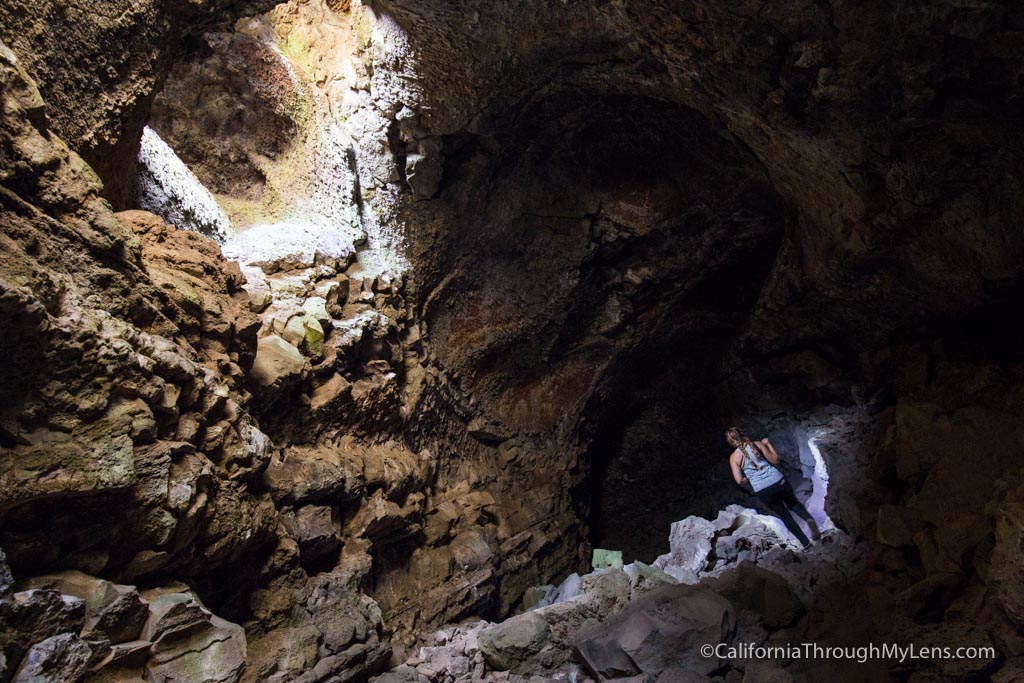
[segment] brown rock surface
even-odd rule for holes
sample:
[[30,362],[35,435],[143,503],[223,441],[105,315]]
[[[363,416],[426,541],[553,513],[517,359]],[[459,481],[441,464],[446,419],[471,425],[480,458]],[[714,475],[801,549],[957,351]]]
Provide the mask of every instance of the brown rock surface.
[[[0,542],[14,575],[45,588],[9,595],[0,573],[6,670],[78,678],[83,658],[125,678],[276,681],[363,680],[410,652],[443,623],[515,613],[526,591],[585,571],[593,540],[649,560],[663,552],[669,523],[753,499],[735,491],[722,464],[721,427],[734,420],[780,444],[787,475],[844,533],[800,556],[767,534],[726,533],[693,517],[679,529],[707,528],[684,578],[718,572],[744,635],[860,641],[910,633],[931,644],[970,637],[998,647],[998,661],[927,668],[936,679],[1012,672],[1021,655],[1019,464],[1024,400],[1020,347],[1022,177],[1020,11],[1011,3],[686,3],[379,0],[362,3],[292,0],[260,18],[235,23],[242,14],[271,9],[266,2],[46,2],[0,7],[0,177]],[[511,655],[472,646],[472,627],[411,668],[432,680],[479,680],[487,667],[518,668],[511,676],[569,675],[567,642],[585,622],[652,605],[623,571],[581,579],[589,599],[546,606],[545,631],[530,612],[489,630]],[[149,120],[233,215],[261,225],[264,252],[226,261],[216,243],[128,207],[135,150]],[[600,641],[623,656],[590,669],[684,679],[709,663],[686,658],[690,671],[612,635]],[[749,679],[849,676],[848,668],[806,663],[745,668]],[[135,634],[138,604],[122,582],[161,585],[189,581],[147,600],[150,624]],[[297,240],[304,220],[342,234],[336,254]],[[690,635],[678,624],[637,617],[636,632]],[[773,577],[731,569],[751,556]],[[730,613],[703,589],[675,589]],[[879,663],[871,674],[906,676]]]

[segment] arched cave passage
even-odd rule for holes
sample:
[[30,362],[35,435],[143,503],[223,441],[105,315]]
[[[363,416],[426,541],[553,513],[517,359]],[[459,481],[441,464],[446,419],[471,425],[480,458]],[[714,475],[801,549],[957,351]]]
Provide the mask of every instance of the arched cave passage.
[[[426,316],[435,346],[444,355],[447,344],[459,351],[445,357],[488,391],[501,395],[512,387],[561,372],[577,358],[588,365],[594,385],[580,390],[586,396],[578,439],[587,444],[579,456],[580,482],[574,495],[581,524],[589,526],[590,542],[624,550],[627,557],[650,561],[666,549],[669,524],[690,514],[711,514],[727,502],[752,502],[733,483],[724,462],[723,426],[733,417],[712,395],[728,362],[735,362],[735,345],[775,263],[789,216],[758,160],[725,130],[691,108],[643,95],[593,93],[564,86],[560,91],[522,106],[473,138],[453,140],[463,152],[448,167],[440,199],[459,197],[458,218],[445,245],[447,269],[459,275],[431,304]],[[561,412],[574,415],[571,402]]]

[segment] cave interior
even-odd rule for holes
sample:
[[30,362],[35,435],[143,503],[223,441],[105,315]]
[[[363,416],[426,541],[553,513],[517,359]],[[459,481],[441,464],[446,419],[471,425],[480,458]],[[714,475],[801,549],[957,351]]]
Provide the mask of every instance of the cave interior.
[[[0,6],[0,352],[7,359],[0,374],[0,682],[421,683],[644,681],[1015,681],[1024,675],[1024,272],[1023,11],[1011,2],[814,3],[502,0],[251,0],[0,1]],[[751,488],[732,479],[730,426],[778,449],[778,469],[823,534],[805,547]],[[706,655],[699,645],[811,643],[850,648],[885,642],[972,649],[971,654],[930,658]]]

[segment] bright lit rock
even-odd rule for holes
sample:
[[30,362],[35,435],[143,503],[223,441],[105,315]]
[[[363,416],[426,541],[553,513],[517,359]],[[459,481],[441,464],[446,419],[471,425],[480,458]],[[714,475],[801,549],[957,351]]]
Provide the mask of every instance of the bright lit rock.
[[168,222],[180,228],[192,230],[221,241],[226,240],[231,233],[230,221],[213,196],[155,131],[146,126],[143,133],[138,158],[139,171],[138,184],[138,203],[141,208],[161,216]]

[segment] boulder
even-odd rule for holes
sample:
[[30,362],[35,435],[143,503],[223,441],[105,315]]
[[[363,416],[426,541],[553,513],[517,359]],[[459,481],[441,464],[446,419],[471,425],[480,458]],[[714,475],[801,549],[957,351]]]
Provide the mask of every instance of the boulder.
[[150,613],[134,587],[116,584],[71,570],[35,578],[24,582],[25,587],[48,589],[83,600],[85,604],[85,617],[81,635],[88,640],[99,638],[104,639],[112,645],[136,640]]
[[450,544],[454,560],[458,566],[464,569],[472,569],[484,566],[495,554],[488,541],[486,531],[479,527],[471,527],[459,533]]
[[543,607],[552,604],[551,598],[556,594],[556,588],[549,584],[539,586],[534,586],[527,589],[523,595],[522,600],[522,608],[526,611]]
[[582,577],[576,573],[572,573],[561,582],[549,598],[551,604],[572,599],[579,595],[582,591],[583,585]]
[[641,675],[656,675],[669,669],[681,669],[707,674],[721,667],[725,662],[700,655],[700,645],[726,642],[734,635],[736,622],[735,614],[728,600],[708,589],[696,586],[672,585],[656,589],[632,602],[621,612],[604,623],[583,630],[574,643],[575,656],[591,675],[598,680]]
[[663,571],[642,562],[636,561],[622,568],[629,579],[632,599],[661,585],[680,583],[677,579]]
[[322,354],[325,335],[322,325],[315,317],[307,313],[291,316],[282,332],[282,337],[291,344],[303,349],[311,356],[318,356]]
[[211,615],[208,625],[182,637],[154,643],[152,652],[146,666],[147,680],[153,683],[175,683],[179,681],[202,681],[206,683],[236,683],[240,678],[246,664],[246,638],[242,627]]
[[586,601],[600,614],[612,614],[618,611],[629,600],[631,589],[629,576],[621,569],[610,568],[595,571],[583,576],[581,591]]
[[592,568],[595,570],[606,568],[622,568],[623,564],[622,551],[603,549],[594,549],[592,557]]
[[32,646],[22,660],[10,683],[65,683],[77,681],[87,669],[93,651],[78,635],[71,633],[64,633],[46,639]]
[[306,361],[298,349],[277,335],[270,335],[259,340],[256,357],[250,375],[254,383],[261,388],[267,388],[281,385],[292,379],[300,376],[306,366]]
[[777,629],[791,625],[805,613],[804,605],[781,576],[761,568],[748,561],[716,578],[710,579],[702,584],[729,600],[736,607],[749,610],[758,615],[763,625],[769,629]]
[[158,591],[146,592],[145,596],[149,601],[150,614],[142,634],[143,640],[152,642],[152,649],[146,665],[146,679],[152,683],[173,683],[179,681],[202,681],[206,683],[234,683],[240,679],[246,660],[246,640],[243,628],[211,614],[191,593]]
[[485,628],[478,634],[478,645],[487,663],[493,670],[504,671],[511,670],[538,653],[548,642],[550,634],[547,622],[536,612],[527,612]]
[[667,571],[668,567],[679,568],[686,571],[697,572],[703,571],[707,566],[707,559],[712,547],[712,541],[716,533],[715,523],[701,517],[691,516],[672,524],[669,538],[670,552],[657,558],[653,564],[654,567]]

